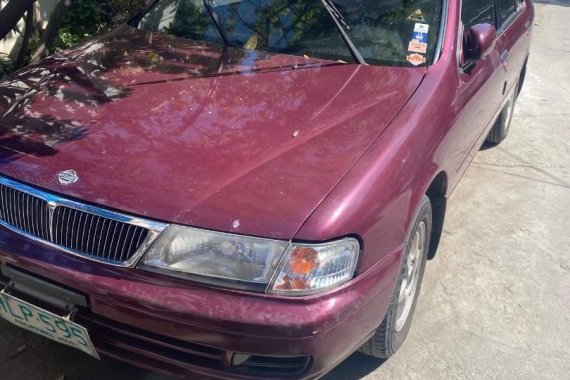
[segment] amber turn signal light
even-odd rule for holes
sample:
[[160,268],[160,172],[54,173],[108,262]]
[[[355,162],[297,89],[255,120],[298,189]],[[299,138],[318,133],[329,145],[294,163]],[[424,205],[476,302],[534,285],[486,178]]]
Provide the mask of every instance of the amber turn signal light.
[[273,279],[269,289],[269,293],[292,296],[298,296],[314,294],[329,290],[350,280],[354,275],[360,250],[360,243],[355,238],[344,238],[339,240],[317,244],[302,244],[292,243],[280,265],[276,275]]
[[311,273],[318,265],[318,254],[314,249],[305,247],[299,247],[294,250],[291,255],[291,270],[294,274],[299,275],[305,276]]

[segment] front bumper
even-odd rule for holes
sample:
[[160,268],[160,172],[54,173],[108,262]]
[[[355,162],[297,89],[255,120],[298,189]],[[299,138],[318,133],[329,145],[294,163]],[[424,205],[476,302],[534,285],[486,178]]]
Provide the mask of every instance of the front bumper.
[[[380,323],[388,307],[401,257],[401,250],[394,251],[374,267],[343,286],[327,294],[298,298],[290,298],[215,288],[143,272],[130,268],[118,268],[72,256],[31,241],[4,228],[0,228],[0,263],[87,296],[88,308],[80,308],[75,321],[87,327],[98,351],[135,365],[166,374],[182,377],[201,375],[216,378],[250,379],[280,377],[304,379],[318,378],[330,370],[357,349]],[[235,353],[253,355],[240,365],[231,364]]]

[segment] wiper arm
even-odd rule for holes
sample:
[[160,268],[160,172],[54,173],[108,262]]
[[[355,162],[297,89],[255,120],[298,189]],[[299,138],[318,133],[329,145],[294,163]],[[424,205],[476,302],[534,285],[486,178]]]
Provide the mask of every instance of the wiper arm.
[[209,14],[211,19],[223,40],[226,45],[229,46],[234,46],[229,43],[229,42],[224,32],[219,20],[218,16],[212,7],[213,3],[213,0],[203,0],[203,3]]
[[360,64],[366,65],[367,64],[362,56],[348,35],[346,31],[350,31],[350,27],[347,23],[343,16],[331,0],[320,0],[325,7],[333,19],[337,28],[341,34],[344,41],[351,54],[356,61]]

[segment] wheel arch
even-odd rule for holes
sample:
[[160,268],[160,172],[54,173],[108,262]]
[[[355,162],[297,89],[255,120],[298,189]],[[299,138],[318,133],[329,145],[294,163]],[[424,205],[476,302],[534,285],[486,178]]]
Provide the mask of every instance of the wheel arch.
[[427,258],[430,260],[435,257],[442,234],[446,210],[447,202],[448,178],[446,171],[440,171],[434,178],[425,193],[430,200],[432,208],[432,232],[430,241],[430,245]]

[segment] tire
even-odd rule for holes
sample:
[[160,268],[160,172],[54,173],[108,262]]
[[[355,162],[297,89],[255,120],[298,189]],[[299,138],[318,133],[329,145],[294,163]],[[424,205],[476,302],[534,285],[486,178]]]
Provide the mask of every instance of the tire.
[[518,89],[517,98],[519,96],[523,88],[525,82],[527,69],[528,57],[527,60],[526,60],[520,75],[519,78]]
[[[432,210],[429,198],[424,196],[419,205],[414,221],[405,241],[405,252],[401,267],[400,273],[389,308],[382,322],[373,335],[359,350],[363,353],[374,357],[386,359],[393,355],[403,344],[408,334],[412,321],[415,308],[420,291],[426,263],[432,229]],[[406,295],[405,289],[410,289],[412,293],[407,293],[406,301],[402,303],[398,302],[403,291]],[[409,269],[411,265],[414,275],[410,282]],[[416,242],[423,242],[423,246],[416,246]],[[410,288],[405,286],[408,282],[412,283]],[[412,255],[416,257],[416,261],[411,260]]]
[[514,88],[508,100],[495,123],[493,127],[486,138],[486,142],[493,145],[497,145],[504,141],[508,134],[510,127],[518,94],[519,87],[518,83]]

